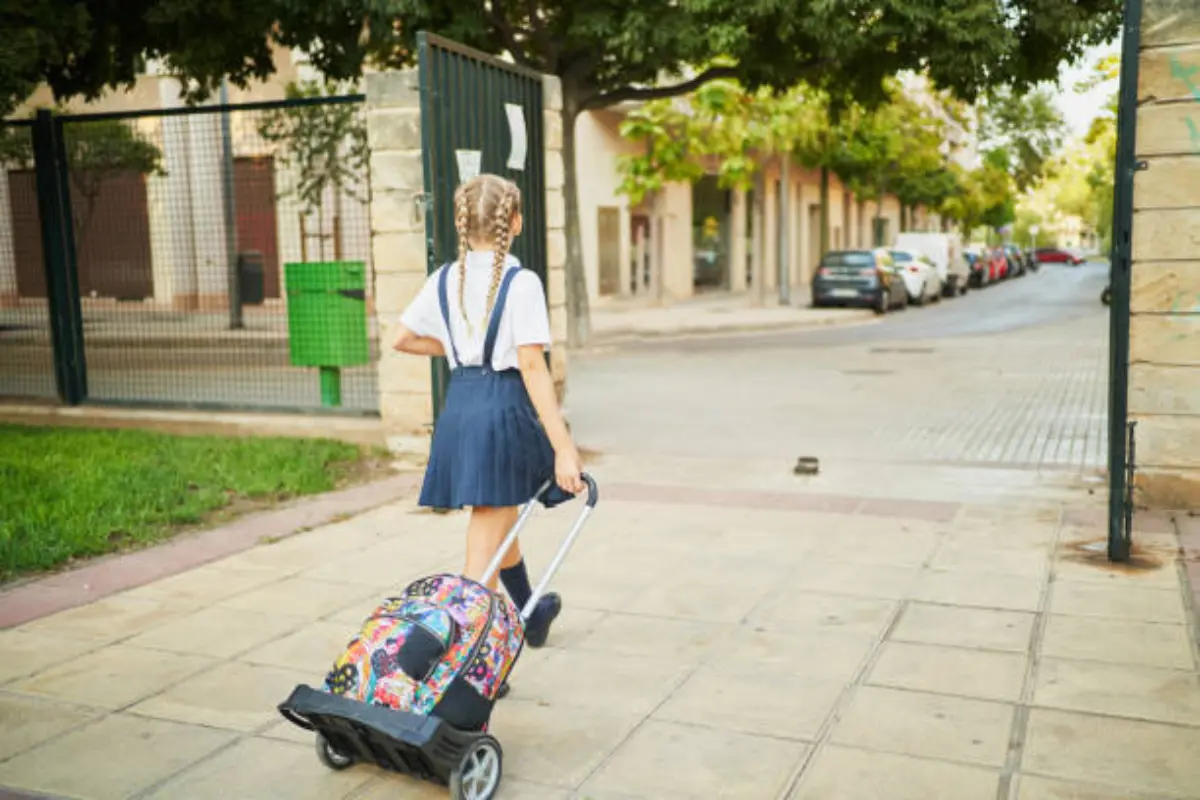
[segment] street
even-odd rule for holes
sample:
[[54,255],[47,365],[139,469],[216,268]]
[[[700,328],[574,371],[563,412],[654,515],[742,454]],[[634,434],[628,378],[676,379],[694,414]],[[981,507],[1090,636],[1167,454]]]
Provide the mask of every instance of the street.
[[[1177,800],[1200,797],[1200,672],[1178,539],[1170,519],[1141,513],[1135,523],[1135,564],[1117,567],[1104,560],[1104,409],[1106,313],[1098,301],[1103,267],[1054,268],[956,300],[839,331],[662,341],[574,357],[569,416],[601,491],[598,509],[554,582],[565,606],[545,648],[523,653],[489,728],[505,748],[500,798],[526,800],[746,798],[772,800]],[[0,612],[17,621],[0,633],[0,785],[18,800],[32,792],[80,799],[445,798],[445,790],[361,766],[334,773],[317,762],[311,734],[280,719],[274,707],[299,683],[317,685],[366,614],[415,576],[460,568],[464,516],[419,511],[409,488],[370,510],[341,515],[332,499],[320,521],[278,522],[272,514],[21,586],[3,596]],[[534,516],[521,541],[532,574],[547,564],[578,505]],[[815,476],[792,472],[801,455],[820,460]],[[51,613],[63,596],[77,607]]]

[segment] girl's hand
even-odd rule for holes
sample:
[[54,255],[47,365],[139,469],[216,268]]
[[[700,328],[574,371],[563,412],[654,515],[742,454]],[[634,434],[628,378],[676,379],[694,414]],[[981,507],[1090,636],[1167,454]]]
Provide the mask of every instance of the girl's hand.
[[581,461],[576,449],[573,446],[556,454],[555,464],[556,482],[563,490],[574,495],[578,495],[584,491],[585,485],[581,478],[582,468]]

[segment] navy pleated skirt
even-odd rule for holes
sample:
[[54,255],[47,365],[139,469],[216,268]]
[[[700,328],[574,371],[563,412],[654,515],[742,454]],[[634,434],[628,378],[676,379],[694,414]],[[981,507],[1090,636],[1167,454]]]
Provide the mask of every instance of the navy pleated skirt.
[[[437,421],[419,503],[423,506],[441,509],[459,509],[465,507],[509,507],[522,505],[533,499],[543,485],[554,477],[554,452],[530,399],[518,370],[497,371],[480,367],[461,367],[453,370],[443,410]],[[538,500],[550,507],[570,497],[554,486]]]

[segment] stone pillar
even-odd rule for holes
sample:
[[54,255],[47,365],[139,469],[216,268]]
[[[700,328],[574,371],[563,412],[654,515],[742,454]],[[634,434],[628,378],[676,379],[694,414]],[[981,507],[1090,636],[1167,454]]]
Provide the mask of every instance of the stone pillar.
[[19,301],[17,276],[14,232],[10,191],[8,173],[6,169],[0,168],[0,308],[15,307]]
[[222,139],[221,116],[216,113],[203,113],[188,116],[188,152],[198,308],[209,311],[224,311],[228,309],[229,297],[229,250],[226,235],[225,212],[224,155]]
[[375,312],[379,329],[381,357],[378,366],[379,406],[390,449],[424,451],[432,423],[432,385],[429,359],[396,353],[391,346],[401,314],[422,287],[427,277],[425,220],[416,202],[424,191],[421,143],[420,97],[417,69],[374,73],[366,75],[367,123],[371,155],[371,238],[375,285]]
[[[190,186],[189,134],[192,116],[163,117],[159,121],[163,154],[164,175],[150,175],[147,181],[148,210],[153,266],[153,279],[156,302],[181,310],[194,310],[198,306],[196,277],[192,198]],[[160,77],[159,82],[160,102],[164,109],[182,106],[180,82],[174,78]]]
[[747,194],[744,189],[734,189],[732,193],[730,235],[731,239],[729,268],[730,272],[729,287],[731,292],[744,292],[747,287],[748,239],[748,222]]
[[554,76],[543,76],[543,128],[545,147],[544,165],[547,242],[547,297],[552,333],[551,358],[551,371],[560,404],[565,397],[567,388],[568,336],[568,315],[566,291],[566,269],[567,249],[565,195],[565,177],[563,153],[562,92],[560,80]]
[[1136,143],[1137,159],[1146,161],[1147,169],[1136,173],[1133,201],[1132,274],[1129,417],[1136,421],[1137,487],[1140,501],[1151,507],[1200,508],[1200,195],[1195,188],[1200,185],[1200,5],[1176,0],[1144,0],[1139,77]]

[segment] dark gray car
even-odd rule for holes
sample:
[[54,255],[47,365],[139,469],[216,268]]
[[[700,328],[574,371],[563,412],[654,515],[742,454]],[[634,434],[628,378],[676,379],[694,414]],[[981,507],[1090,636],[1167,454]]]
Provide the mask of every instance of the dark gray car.
[[902,277],[897,273],[892,258],[885,249],[865,250],[832,251],[823,255],[812,282],[812,301],[814,307],[838,306],[863,306],[872,308],[881,314],[894,307],[902,308],[908,305],[908,297]]

